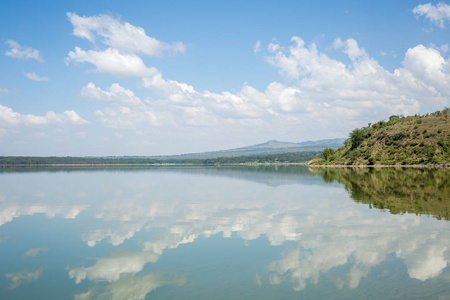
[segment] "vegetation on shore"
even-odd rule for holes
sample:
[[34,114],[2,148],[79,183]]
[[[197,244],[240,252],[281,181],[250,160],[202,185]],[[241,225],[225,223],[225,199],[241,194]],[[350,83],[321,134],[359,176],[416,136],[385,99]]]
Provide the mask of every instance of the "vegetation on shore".
[[11,157],[0,157],[0,167],[17,166],[40,166],[63,165],[91,165],[96,166],[119,165],[208,165],[227,165],[250,164],[273,164],[306,163],[316,156],[320,154],[320,151],[303,152],[283,153],[267,155],[242,156],[232,157],[224,157],[205,159],[157,159],[142,157]]
[[406,117],[394,115],[389,118],[389,121],[380,121],[374,124],[370,124],[366,127],[356,129],[351,132],[343,147],[337,149],[327,148],[323,150],[322,154],[311,161],[308,165],[415,165],[450,164],[450,108],[445,108],[444,110],[435,112],[430,114],[410,116]]
[[321,167],[309,169],[314,173],[322,175],[324,181],[329,183],[336,181],[344,185],[353,200],[359,203],[367,204],[372,208],[387,210],[394,214],[410,213],[431,215],[438,219],[450,220],[450,169],[431,169],[403,168],[399,169],[385,168],[380,169],[376,168],[329,168]]

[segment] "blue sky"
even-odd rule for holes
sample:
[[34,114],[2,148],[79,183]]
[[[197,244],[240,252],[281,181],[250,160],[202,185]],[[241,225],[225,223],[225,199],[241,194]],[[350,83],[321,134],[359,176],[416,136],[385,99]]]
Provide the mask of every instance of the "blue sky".
[[148,155],[199,152],[231,148],[264,142],[271,139],[296,142],[348,136],[351,130],[388,117],[393,114],[427,113],[450,106],[450,73],[449,50],[450,3],[414,1],[222,1],[33,1],[5,1],[0,6],[0,155],[73,155]]

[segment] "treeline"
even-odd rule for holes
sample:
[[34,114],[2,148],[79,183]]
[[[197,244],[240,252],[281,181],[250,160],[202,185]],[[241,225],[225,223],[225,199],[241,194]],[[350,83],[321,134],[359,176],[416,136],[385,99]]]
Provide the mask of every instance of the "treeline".
[[254,164],[293,163],[306,163],[316,156],[320,154],[320,151],[311,151],[307,152],[303,152],[285,153],[266,155],[227,157],[222,157],[210,159],[170,159],[160,160],[151,158],[139,157],[54,157],[10,156],[0,157],[0,167],[15,166],[40,166],[63,165],[96,165],[100,166],[113,165],[162,165],[166,164],[185,165],[215,165],[238,164]]

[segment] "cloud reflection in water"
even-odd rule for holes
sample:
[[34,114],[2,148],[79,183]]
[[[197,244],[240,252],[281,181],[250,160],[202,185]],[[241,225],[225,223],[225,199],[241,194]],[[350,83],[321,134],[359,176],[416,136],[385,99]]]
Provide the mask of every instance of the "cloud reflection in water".
[[[80,299],[109,292],[108,296],[121,295],[116,288],[124,282],[132,281],[138,286],[154,279],[150,274],[142,274],[146,264],[157,262],[167,249],[177,248],[184,244],[195,243],[197,239],[220,235],[224,237],[236,236],[247,243],[264,236],[272,246],[281,246],[285,248],[277,259],[268,264],[254,279],[258,285],[292,282],[294,290],[302,290],[310,283],[318,283],[323,275],[341,266],[348,266],[346,273],[335,282],[337,287],[355,289],[374,267],[379,266],[391,253],[403,260],[411,278],[423,281],[438,276],[447,266],[450,259],[450,230],[447,222],[412,214],[402,214],[394,215],[353,202],[343,187],[336,183],[325,185],[320,176],[299,174],[283,175],[283,181],[273,181],[279,173],[263,172],[243,172],[245,177],[239,177],[239,172],[228,173],[217,169],[215,174],[198,173],[194,170],[161,169],[142,172],[117,173],[111,172],[87,172],[80,175],[76,173],[68,174],[85,183],[78,185],[74,191],[69,178],[63,188],[71,195],[85,195],[74,201],[66,201],[63,205],[53,205],[52,195],[47,191],[47,199],[41,199],[38,211],[50,216],[59,215],[76,218],[83,212],[88,212],[97,219],[101,221],[101,225],[93,225],[81,234],[82,241],[92,248],[106,242],[119,248],[135,238],[138,232],[144,233],[139,238],[140,252],[118,250],[108,257],[99,257],[91,267],[69,267],[69,275],[77,284],[85,280],[110,282],[105,291],[91,290],[76,296]],[[8,223],[12,218],[34,213],[24,208],[33,207],[34,203],[23,199],[16,201],[13,195],[4,194],[4,198],[11,200],[0,202],[0,214]],[[40,186],[51,185],[51,175],[47,180],[41,179]],[[275,186],[266,182],[279,182]],[[18,206],[24,209],[10,209]],[[150,292],[144,289],[143,294]]]

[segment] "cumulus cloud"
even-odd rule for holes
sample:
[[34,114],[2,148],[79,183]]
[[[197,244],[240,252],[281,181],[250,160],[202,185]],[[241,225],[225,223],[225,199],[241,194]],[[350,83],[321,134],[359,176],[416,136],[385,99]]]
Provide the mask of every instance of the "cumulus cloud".
[[160,119],[164,117],[161,115],[157,116],[153,109],[147,106],[133,106],[116,105],[94,111],[97,117],[106,127],[118,129],[138,129],[143,130],[155,127],[160,125]]
[[439,26],[440,28],[444,28],[445,22],[450,20],[450,5],[445,3],[441,2],[436,5],[429,3],[416,6],[412,11],[415,15],[419,16],[423,16]]
[[9,90],[6,88],[0,88],[0,93],[9,93]]
[[89,17],[81,16],[68,12],[67,16],[74,27],[73,34],[78,37],[86,39],[93,43],[99,40],[102,43],[123,53],[129,54],[134,53],[139,53],[152,56],[159,56],[165,53],[181,53],[185,51],[185,45],[180,42],[173,44],[169,44],[148,36],[143,28],[132,25],[107,15],[101,15]]
[[47,81],[50,80],[46,77],[41,77],[39,76],[34,72],[30,73],[25,73],[25,76],[29,79],[35,81]]
[[[77,47],[67,55],[66,63],[89,63],[95,65],[95,71],[108,73],[117,77],[140,77],[142,86],[150,90],[152,98],[140,99],[130,89],[125,89],[116,83],[106,89],[101,89],[91,82],[82,89],[81,94],[85,98],[103,101],[108,104],[94,113],[104,126],[117,129],[137,129],[141,132],[155,132],[153,127],[158,126],[158,132],[176,134],[180,129],[190,127],[189,134],[203,140],[219,133],[226,136],[219,143],[231,144],[239,138],[243,139],[251,132],[258,132],[261,140],[275,137],[279,139],[292,140],[328,138],[347,135],[350,130],[393,114],[407,115],[438,110],[449,105],[450,85],[450,62],[432,47],[420,45],[411,48],[406,52],[402,65],[392,72],[385,69],[362,48],[355,39],[336,39],[332,46],[348,56],[349,62],[334,59],[318,48],[315,43],[308,45],[299,37],[292,37],[290,46],[286,47],[274,41],[267,46],[265,60],[277,69],[286,82],[271,82],[263,92],[245,84],[239,91],[215,93],[207,90],[200,91],[190,84],[165,78],[156,68],[146,66],[140,55],[160,55],[175,48],[148,36],[143,29],[109,16],[101,15],[90,17],[81,17],[74,13],[67,13],[74,28],[73,34],[94,44],[95,50],[86,50]],[[261,41],[257,41],[253,48],[255,54],[262,49]],[[98,43],[106,45],[107,49],[99,50]],[[300,133],[295,128],[311,128]]]
[[271,53],[266,58],[268,62],[280,70],[280,74],[294,81],[289,85],[272,82],[263,93],[249,86],[245,86],[237,93],[226,92],[219,94],[206,91],[198,92],[192,86],[171,80],[165,80],[160,73],[143,79],[143,86],[157,93],[167,106],[174,105],[185,110],[189,107],[198,114],[197,119],[210,118],[209,122],[215,123],[222,118],[258,118],[267,122],[276,115],[278,122],[299,121],[316,118],[323,119],[335,118],[356,119],[367,118],[375,113],[382,116],[391,113],[411,114],[423,109],[440,109],[448,103],[450,72],[448,67],[449,63],[436,50],[419,45],[407,51],[402,67],[392,73],[384,69],[361,48],[354,39],[343,41],[337,38],[333,46],[338,49],[342,48],[351,60],[351,64],[347,65],[341,61],[335,60],[320,52],[314,44],[307,47],[301,38],[294,37],[292,40],[294,44],[286,50],[279,45],[271,44]]
[[449,105],[450,87],[450,63],[435,49],[421,45],[410,48],[405,54],[401,67],[391,72],[383,68],[353,39],[342,40],[337,37],[332,47],[346,54],[351,62],[347,63],[332,58],[319,50],[315,44],[307,46],[301,38],[293,37],[291,47],[283,47],[274,43],[270,44],[266,60],[279,70],[280,74],[287,79],[288,83],[271,82],[263,92],[245,84],[240,91],[216,93],[208,91],[198,91],[191,85],[173,80],[165,79],[159,71],[155,70],[152,75],[142,77],[141,85],[156,95],[156,99],[139,100],[131,90],[124,89],[118,84],[114,84],[105,91],[90,83],[82,89],[81,94],[86,98],[106,101],[111,105],[96,111],[96,115],[106,126],[114,128],[133,128],[148,131],[157,126],[163,130],[172,131],[190,125],[190,133],[199,136],[207,134],[207,127],[221,133],[233,130],[234,136],[244,134],[254,130],[269,137],[275,135],[279,138],[281,132],[284,139],[295,140],[301,138],[293,128],[315,127],[309,131],[302,133],[304,139],[317,139],[317,132],[326,131],[319,138],[344,136],[355,127],[396,114],[410,115],[422,111],[433,111]]
[[[75,13],[66,13],[70,21],[74,27],[73,34],[78,37],[86,39],[95,45],[95,50],[90,50],[86,51],[78,47],[73,51],[69,52],[68,56],[65,60],[66,64],[71,62],[78,63],[88,62],[96,66],[96,71],[108,73],[118,77],[151,76],[157,73],[157,69],[147,67],[139,55],[160,56],[165,53],[173,54],[180,53],[185,51],[185,45],[180,42],[173,44],[162,42],[152,37],[147,36],[143,28],[134,26],[128,23],[107,15],[101,15],[89,17],[79,16]],[[99,46],[97,42],[107,46],[106,50],[98,50]]]
[[87,124],[88,122],[80,117],[75,111],[65,111],[61,114],[58,114],[52,111],[47,112],[44,116],[38,116],[30,114],[25,115],[14,111],[10,108],[5,106],[0,105],[0,126],[12,127],[17,126],[35,125],[58,124],[74,124],[78,125]]
[[365,50],[360,48],[357,43],[356,40],[352,39],[347,39],[346,41],[342,41],[339,37],[334,41],[333,46],[335,49],[344,48],[344,53],[346,53],[353,62],[359,58],[367,58],[367,54],[366,54]]
[[17,42],[12,40],[8,40],[6,43],[10,46],[10,50],[5,52],[5,55],[8,56],[15,58],[26,60],[30,59],[34,59],[40,62],[44,61],[41,56],[39,51],[30,47],[26,47],[22,46],[18,43]]
[[88,62],[96,66],[96,71],[108,73],[115,76],[120,77],[149,76],[157,73],[157,69],[146,67],[142,59],[135,54],[121,54],[117,49],[109,48],[104,51],[97,51],[91,50],[85,51],[78,47],[75,47],[75,51],[70,51],[65,61],[67,65],[71,62],[80,63]]
[[[369,110],[378,114],[394,112],[408,114],[416,112],[420,109],[429,110],[439,109],[448,103],[449,85],[443,85],[442,82],[449,82],[450,78],[449,63],[436,50],[419,45],[409,49],[405,55],[402,68],[398,68],[392,73],[382,67],[362,49],[358,45],[352,38],[345,41],[338,39],[334,42],[334,48],[342,48],[351,60],[351,64],[347,65],[340,61],[332,59],[325,54],[319,52],[315,44],[308,46],[299,38],[295,37],[291,40],[295,43],[286,51],[280,50],[267,58],[268,62],[278,68],[284,77],[297,79],[295,86],[302,91],[302,98],[311,99],[317,106],[338,109],[345,117],[348,113],[362,117],[369,115]],[[414,65],[419,64],[427,70],[425,74]],[[415,58],[419,62],[412,63]],[[432,74],[432,70],[438,73]]]
[[[238,92],[213,93],[207,90],[199,91],[190,84],[164,78],[156,68],[146,66],[140,55],[159,55],[172,51],[181,52],[185,49],[178,44],[169,45],[147,35],[143,29],[107,15],[84,17],[68,12],[68,17],[74,28],[73,34],[94,44],[95,50],[86,50],[77,47],[67,55],[66,63],[89,63],[95,66],[95,71],[107,73],[119,77],[142,77],[141,85],[149,89],[156,98],[139,99],[131,90],[125,89],[116,83],[104,90],[91,82],[82,89],[81,94],[85,98],[104,101],[109,105],[96,111],[95,115],[105,126],[117,129],[138,129],[143,132],[150,132],[156,126],[168,132],[178,132],[180,128],[191,127],[190,134],[197,136],[212,135],[211,130],[215,132],[229,132],[228,136],[245,136],[248,132],[259,131],[262,139],[274,137],[290,140],[327,138],[346,135],[352,129],[394,114],[408,115],[420,112],[436,110],[448,105],[450,92],[450,63],[435,50],[421,45],[410,48],[405,55],[402,66],[392,72],[385,69],[362,48],[355,39],[336,39],[332,46],[349,56],[349,63],[331,58],[314,44],[308,45],[299,37],[292,37],[290,46],[286,47],[274,41],[268,45],[265,60],[279,71],[288,83],[271,82],[263,92],[245,84]],[[299,135],[295,128],[311,127],[311,123],[316,124],[314,128]],[[260,52],[262,47],[258,39],[253,48],[254,53]],[[99,50],[98,44],[107,46],[106,50]]]
[[108,102],[116,104],[130,105],[134,106],[143,104],[141,100],[130,90],[122,87],[117,83],[112,84],[108,89],[108,91],[103,90],[97,87],[91,82],[81,89],[81,96],[88,99]]
[[450,73],[448,69],[449,61],[446,61],[437,50],[420,45],[416,46],[416,47],[408,49],[403,62],[405,69],[396,71],[399,76],[407,76],[405,73],[414,77],[420,83],[430,88],[436,89],[437,92],[442,92],[448,94],[449,89],[448,85],[450,81]]
[[27,270],[20,272],[5,274],[5,277],[11,281],[11,282],[8,288],[9,290],[15,289],[21,285],[30,283],[39,279],[41,275],[44,270],[44,268],[40,268],[34,272],[31,272]]

